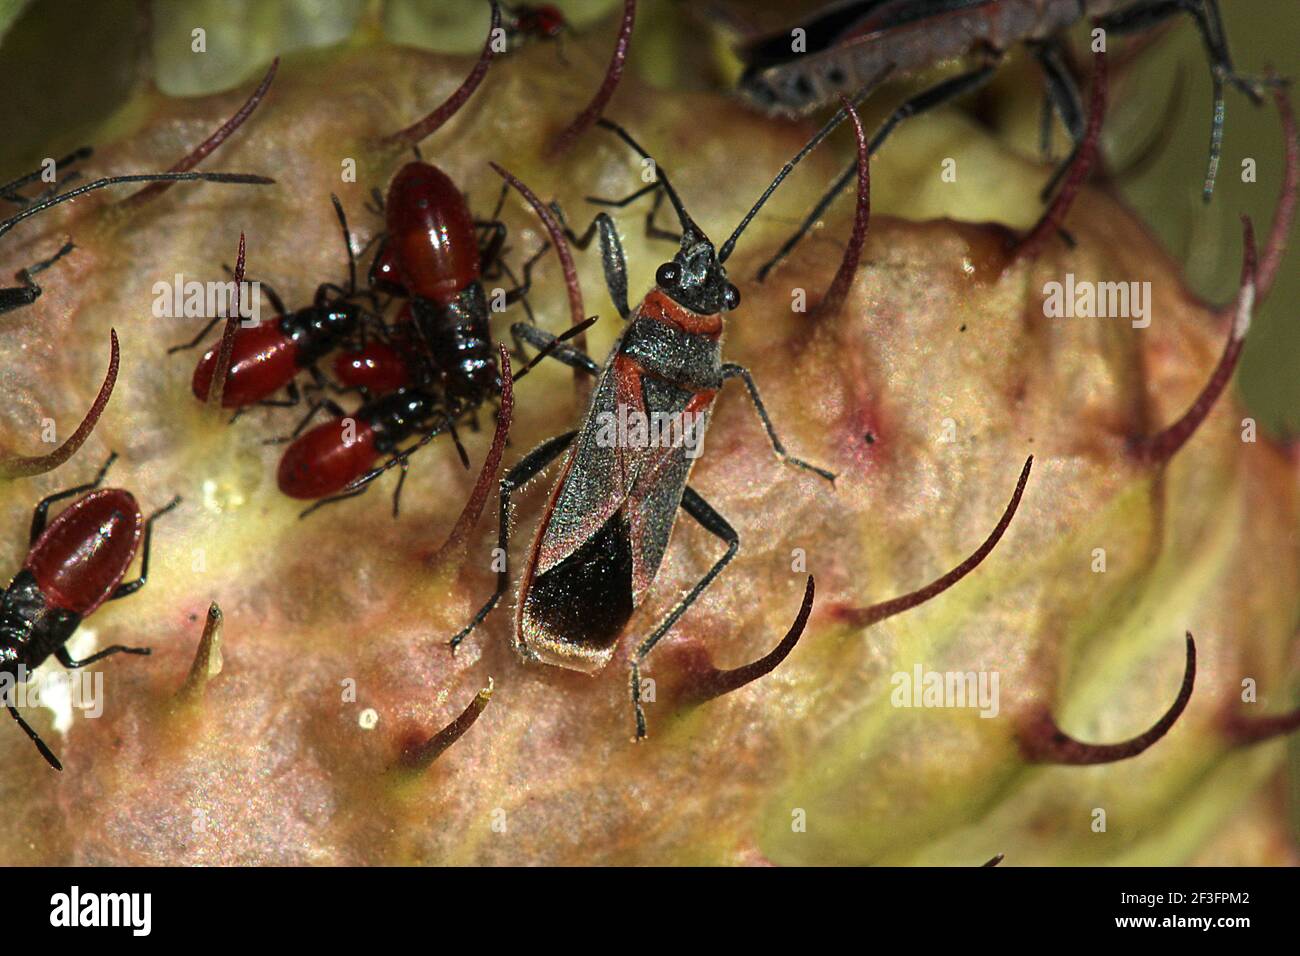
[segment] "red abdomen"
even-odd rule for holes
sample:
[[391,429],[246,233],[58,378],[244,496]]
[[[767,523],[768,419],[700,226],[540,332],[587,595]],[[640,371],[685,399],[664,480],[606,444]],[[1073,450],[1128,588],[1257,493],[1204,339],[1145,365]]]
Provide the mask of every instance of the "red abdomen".
[[479,277],[480,267],[479,251],[472,216],[462,194],[446,174],[428,163],[412,162],[401,168],[391,181],[386,202],[388,240],[386,252],[395,257],[401,282],[409,294],[446,305],[456,298],[457,293]]
[[407,364],[398,351],[390,346],[380,342],[370,342],[364,349],[341,353],[335,358],[333,366],[335,378],[345,387],[361,387],[379,393],[393,391],[409,383],[410,376]]
[[368,423],[359,419],[334,419],[310,430],[290,444],[280,462],[277,476],[280,490],[289,497],[300,499],[318,499],[338,493],[354,480],[362,476],[374,463],[377,457],[374,431]]
[[[289,383],[299,371],[297,344],[280,329],[278,321],[240,328],[236,331],[229,370],[222,398],[222,407],[241,407],[269,397]],[[220,346],[219,342],[199,360],[192,381],[193,394],[201,401],[205,400],[211,383]]]
[[55,518],[33,544],[23,567],[33,575],[50,605],[86,617],[101,605],[123,579],[137,551],[143,527],[142,513],[130,492],[118,489],[101,489],[90,493],[76,501]]

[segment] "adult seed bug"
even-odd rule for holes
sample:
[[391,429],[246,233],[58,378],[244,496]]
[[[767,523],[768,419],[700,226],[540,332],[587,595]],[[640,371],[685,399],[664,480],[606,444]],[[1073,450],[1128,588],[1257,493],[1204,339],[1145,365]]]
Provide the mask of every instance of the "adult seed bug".
[[[148,577],[151,536],[154,521],[180,503],[177,497],[144,520],[134,497],[126,490],[99,487],[117,456],[112,453],[92,482],[47,496],[35,508],[30,535],[30,547],[22,568],[0,597],[0,675],[6,675],[11,687],[52,655],[66,668],[81,668],[117,653],[149,655],[150,648],[112,645],[81,660],[72,659],[65,646],[81,622],[105,602],[125,597],[144,587]],[[11,699],[6,701],[6,708],[53,769],[63,769],[56,756],[21,715]],[[55,502],[84,494],[47,525],[48,507]],[[131,581],[122,581],[138,550],[142,553],[139,577]]]
[[[742,380],[777,457],[833,483],[833,473],[788,454],[778,437],[747,368],[721,360],[723,314],[739,307],[740,293],[728,279],[724,265],[747,226],[791,170],[848,115],[848,107],[837,113],[786,165],[718,250],[691,217],[660,166],[654,191],[667,195],[681,225],[678,254],[658,268],[654,285],[633,313],[627,302],[626,265],[616,227],[608,214],[600,213],[579,243],[584,246],[598,231],[607,286],[616,309],[628,323],[603,368],[571,346],[554,349],[553,356],[598,378],[587,414],[579,428],[542,443],[507,472],[500,485],[499,549],[508,552],[512,494],[567,451],[563,468],[538,527],[519,587],[513,642],[524,658],[592,674],[606,666],[632,613],[649,592],[663,560],[679,508],[727,545],[726,552],[636,648],[631,665],[631,690],[638,740],[647,733],[640,695],[640,663],[726,566],[739,549],[739,534],[687,481],[694,461],[686,446],[702,440],[715,397],[728,379]],[[631,412],[673,418],[681,424],[675,438],[656,444],[610,436],[607,425]],[[493,595],[449,644],[454,648],[496,607],[510,583],[509,567],[501,568]],[[603,118],[598,122],[646,159],[652,158],[623,128]],[[538,328],[520,325],[517,334],[537,347],[553,345],[553,338]],[[811,608],[811,578],[799,620],[787,640],[796,639]]]
[[[1225,85],[1230,83],[1259,105],[1263,83],[1235,72],[1217,0],[841,0],[826,5],[804,21],[742,43],[739,52],[746,65],[738,90],[750,103],[768,112],[799,115],[832,102],[837,94],[854,89],[884,68],[901,75],[967,56],[977,61],[971,68],[909,98],[889,116],[870,143],[873,155],[899,123],[971,93],[990,81],[1010,46],[1025,42],[1043,72],[1048,102],[1069,132],[1076,152],[1084,141],[1085,123],[1081,97],[1067,64],[1063,32],[1078,21],[1091,17],[1100,29],[1120,35],[1147,30],[1182,12],[1192,16],[1201,35],[1212,67],[1214,98],[1209,154],[1202,197],[1208,202],[1213,193],[1222,147]],[[853,177],[852,166],[841,174],[800,227],[763,268],[764,275],[796,245]],[[1047,186],[1048,193],[1070,162],[1067,158]],[[798,33],[804,45],[797,49],[791,38]]]

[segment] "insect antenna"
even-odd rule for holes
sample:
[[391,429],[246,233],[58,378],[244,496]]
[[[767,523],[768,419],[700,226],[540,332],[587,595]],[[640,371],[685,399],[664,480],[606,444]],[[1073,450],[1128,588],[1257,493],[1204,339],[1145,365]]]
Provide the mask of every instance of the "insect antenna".
[[[215,150],[238,129],[258,107],[268,90],[277,72],[280,60],[276,56],[258,86],[237,112],[194,149],[171,168],[168,172],[177,173],[189,171]],[[124,206],[135,206],[169,189],[171,182],[156,182],[121,201]]]
[[275,180],[261,175],[234,173],[206,172],[184,172],[178,173],[130,174],[102,178],[39,202],[0,222],[0,237],[20,222],[53,206],[72,200],[92,191],[109,186],[127,183],[194,181],[260,185],[274,184]]
[[598,316],[591,316],[576,325],[570,327],[547,343],[521,370],[513,374],[513,380],[517,381],[522,378],[542,361],[568,340],[576,338],[597,322]]
[[[791,160],[787,162],[720,248],[717,257],[719,263],[726,262],[739,238],[762,207],[791,171],[848,117],[848,112],[843,105]],[[886,67],[876,74],[854,97],[852,102],[855,106],[861,103],[885,78],[891,71],[893,67]]]
[[[40,179],[44,168],[29,172],[0,186],[0,198],[13,203],[24,206],[29,203],[30,199],[19,194],[15,191]],[[55,170],[87,158],[93,153],[93,147],[85,146],[56,161]]]
[[331,193],[331,200],[338,220],[340,224],[348,262],[349,282],[348,289],[349,295],[355,294],[357,287],[357,273],[356,258],[352,245],[352,238],[345,212],[337,195]]
[[689,216],[678,194],[671,184],[667,175],[649,153],[620,125],[610,120],[602,118],[597,121],[598,125],[613,132],[644,159],[655,163],[655,175],[657,180],[667,194],[677,214],[683,230],[682,243],[684,248],[691,241],[707,238],[704,233]]

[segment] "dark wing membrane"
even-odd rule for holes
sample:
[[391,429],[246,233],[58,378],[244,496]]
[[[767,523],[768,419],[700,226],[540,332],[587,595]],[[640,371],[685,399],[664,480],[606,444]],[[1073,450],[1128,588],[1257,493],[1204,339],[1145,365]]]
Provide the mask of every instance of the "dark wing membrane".
[[534,577],[523,596],[522,619],[527,622],[526,643],[544,654],[553,647],[565,650],[566,666],[575,666],[574,662],[603,660],[616,643],[633,610],[632,578],[633,570],[632,543],[623,512],[616,512],[574,551],[547,571]]
[[[817,53],[834,45],[837,39],[878,8],[895,3],[897,0],[842,0],[831,5],[809,20],[791,25],[783,30],[757,38],[742,45],[737,51],[750,69],[761,69],[784,63],[799,56]],[[791,48],[791,32],[796,26],[806,31],[807,53],[795,54]]]
[[[989,5],[999,0],[850,0],[830,5],[811,19],[743,45],[738,51],[751,73],[828,51],[846,42],[955,12]],[[796,26],[803,29],[806,35],[806,52],[796,54],[791,48],[791,32]]]
[[[632,580],[634,605],[638,605],[655,578],[662,562],[678,515],[681,501],[694,460],[687,457],[683,446],[651,448],[643,456],[640,472],[629,493],[625,507],[633,547],[634,571]],[[647,377],[643,382],[647,404],[654,408],[670,411],[680,416],[694,397],[692,393],[665,382]],[[707,427],[707,411],[699,423],[697,433],[701,438]]]
[[1072,6],[1040,8],[1029,0],[888,0],[824,47],[763,68],[748,66],[737,82],[738,91],[760,109],[782,115],[801,115],[834,102],[838,95],[851,95],[879,79],[883,71],[899,77],[986,46],[1001,48],[1014,40],[1040,38],[1069,23],[1076,14]]
[[834,42],[841,43],[862,36],[907,26],[924,20],[937,18],[953,13],[994,5],[1003,0],[885,0],[877,5],[870,15],[846,29]]

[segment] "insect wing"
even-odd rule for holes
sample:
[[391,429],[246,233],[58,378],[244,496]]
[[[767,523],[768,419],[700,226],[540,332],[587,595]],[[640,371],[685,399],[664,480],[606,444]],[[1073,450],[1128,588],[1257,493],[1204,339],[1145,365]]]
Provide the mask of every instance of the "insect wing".
[[[847,32],[857,27],[859,23],[881,6],[894,0],[850,0],[832,4],[811,18],[772,33],[767,33],[741,44],[736,51],[751,69],[761,69],[789,62],[799,56],[814,55],[831,47]],[[797,28],[804,31],[805,52],[797,55],[792,48],[792,31]]]
[[671,413],[670,422],[691,422],[690,440],[682,441],[680,432],[658,435],[658,445],[647,448],[638,456],[640,467],[624,508],[632,541],[633,569],[633,605],[637,606],[653,582],[664,557],[677,517],[694,458],[689,452],[703,436],[708,417],[708,406],[712,401],[713,393],[693,393],[648,377],[643,383],[650,407]]
[[586,421],[567,459],[563,475],[539,528],[532,556],[536,575],[543,574],[573,554],[623,506],[633,486],[642,463],[632,449],[625,448],[617,439],[616,429],[620,388],[616,363],[611,362],[602,373],[596,387]]

